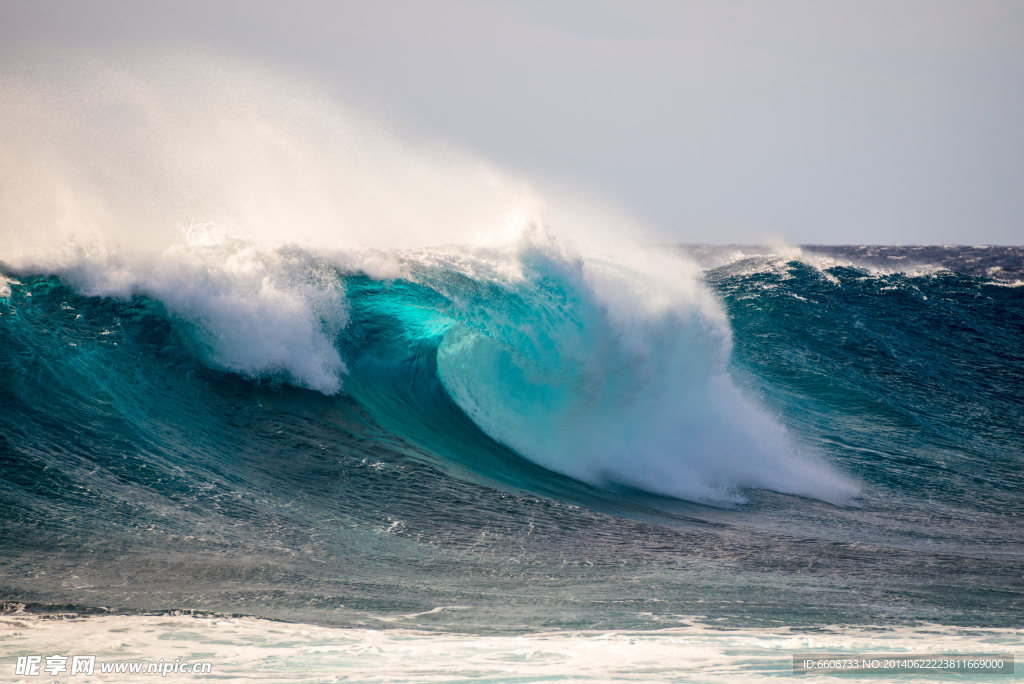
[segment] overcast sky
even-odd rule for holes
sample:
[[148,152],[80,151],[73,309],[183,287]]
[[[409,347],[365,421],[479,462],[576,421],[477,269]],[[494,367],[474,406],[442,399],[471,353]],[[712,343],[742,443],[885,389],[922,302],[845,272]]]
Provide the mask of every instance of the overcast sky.
[[324,2],[110,1],[3,0],[0,4],[0,57],[8,61],[38,50],[203,46],[304,72],[324,82],[346,100],[418,135],[453,141],[507,169],[535,178],[563,180],[601,194],[640,218],[668,240],[691,242],[755,242],[770,238],[798,243],[965,244],[1024,244],[1024,1],[737,0],[641,2],[497,2]]

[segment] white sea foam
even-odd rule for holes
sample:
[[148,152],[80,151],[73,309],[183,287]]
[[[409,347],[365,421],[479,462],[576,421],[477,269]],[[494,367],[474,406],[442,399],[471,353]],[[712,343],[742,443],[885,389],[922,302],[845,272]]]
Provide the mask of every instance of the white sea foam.
[[19,284],[16,280],[6,277],[0,273],[0,298],[6,298],[11,296],[11,284]]
[[[1024,653],[1024,631],[1008,629],[974,629],[927,624],[916,627],[826,627],[802,632],[799,628],[731,629],[724,631],[683,619],[679,628],[653,631],[592,631],[535,633],[516,636],[478,636],[393,629],[345,629],[235,617],[147,616],[97,616],[85,618],[69,614],[51,620],[24,613],[0,616],[0,637],[5,645],[0,667],[15,681],[32,681],[39,677],[19,679],[13,675],[17,655],[95,655],[98,662],[150,661],[211,662],[213,679],[224,682],[281,681],[436,682],[518,682],[522,681],[583,682],[760,682],[792,675],[792,655],[811,652],[835,658],[857,653],[890,654],[1013,653],[1018,661]],[[117,674],[116,682],[153,681],[153,674]],[[913,673],[914,682],[947,681],[951,675]],[[799,675],[800,681],[836,681],[835,675]],[[1001,681],[1006,675],[971,674],[971,681]]]
[[345,367],[333,342],[348,321],[344,291],[332,264],[320,262],[301,250],[267,249],[249,243],[229,242],[176,246],[159,255],[136,255],[129,261],[116,256],[95,259],[87,256],[63,265],[59,272],[85,295],[126,298],[141,294],[161,302],[173,315],[189,324],[212,365],[250,377],[281,376],[300,386],[330,394],[338,393]]
[[854,268],[875,276],[901,274],[912,277],[931,275],[950,269],[910,256],[888,256],[890,263],[881,263],[879,255],[869,250],[843,257],[793,245],[729,245],[719,247],[706,245],[695,257],[703,269],[725,268],[738,275],[751,275],[759,273],[768,273],[780,276],[784,279],[790,277],[790,262],[797,261],[813,268],[834,285],[841,286],[841,281],[827,271],[836,267]]

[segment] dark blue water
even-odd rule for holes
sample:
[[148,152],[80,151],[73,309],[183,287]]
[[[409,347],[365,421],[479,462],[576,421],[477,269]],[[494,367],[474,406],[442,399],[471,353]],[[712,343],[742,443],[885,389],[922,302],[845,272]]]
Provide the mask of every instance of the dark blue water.
[[[1017,626],[1023,613],[1024,481],[1024,292],[1020,248],[808,248],[798,251],[692,247],[687,250],[704,265],[701,290],[658,305],[660,294],[634,288],[623,305],[598,271],[537,249],[518,256],[517,278],[494,277],[436,258],[404,257],[400,277],[381,280],[292,255],[308,273],[288,285],[336,294],[314,298],[313,343],[295,342],[302,326],[243,317],[218,299],[182,299],[184,288],[141,287],[113,297],[79,271],[10,273],[0,310],[0,598],[47,608],[219,611],[324,623],[510,632],[548,627],[621,629],[671,626],[690,616],[713,625],[901,624],[917,621],[996,626]],[[314,343],[326,335],[334,349],[325,352]]]

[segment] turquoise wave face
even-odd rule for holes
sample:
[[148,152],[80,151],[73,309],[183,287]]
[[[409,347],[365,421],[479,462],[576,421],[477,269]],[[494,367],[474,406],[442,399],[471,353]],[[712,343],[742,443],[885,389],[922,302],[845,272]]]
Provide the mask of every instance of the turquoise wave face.
[[[647,274],[611,262],[575,259],[532,246],[517,255],[514,275],[467,276],[465,270],[423,262],[407,263],[407,280],[377,285],[366,279],[348,284],[351,323],[342,336],[352,371],[345,390],[403,437],[431,431],[406,426],[426,422],[458,436],[455,443],[471,439],[453,420],[434,415],[434,407],[455,405],[461,426],[466,418],[499,446],[544,469],[602,489],[626,487],[695,502],[725,505],[744,502],[743,488],[761,488],[846,504],[858,493],[855,485],[820,462],[797,451],[780,425],[737,390],[727,372],[728,327],[718,308],[695,282],[675,291]],[[462,255],[476,268],[496,262],[493,254]],[[493,476],[493,465],[476,467],[483,475]]]
[[[381,616],[424,628],[497,629],[667,626],[684,614],[731,623],[936,621],[1010,625],[1019,611],[1023,391],[1020,379],[1024,300],[1021,287],[944,271],[912,276],[793,261],[741,260],[704,273],[705,284],[532,247],[507,258],[455,249],[405,255],[396,278],[376,279],[291,252],[285,261],[304,269],[246,279],[241,298],[270,325],[263,331],[232,307],[238,282],[166,284],[150,273],[130,297],[106,298],[101,277],[19,275],[0,307],[0,539],[10,551],[0,582],[3,598],[131,609],[196,608],[349,624],[375,624]],[[827,503],[842,487],[855,487],[859,498]],[[465,609],[407,618],[443,605]]]

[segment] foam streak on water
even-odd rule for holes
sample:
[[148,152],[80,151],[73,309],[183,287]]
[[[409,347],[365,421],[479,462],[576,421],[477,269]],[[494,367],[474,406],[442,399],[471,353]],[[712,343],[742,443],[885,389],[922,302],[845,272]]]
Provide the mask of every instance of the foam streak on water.
[[[460,634],[432,634],[400,629],[383,630],[341,629],[222,616],[99,616],[87,618],[70,614],[51,620],[24,613],[0,617],[0,633],[6,642],[2,668],[19,655],[46,654],[95,654],[98,661],[211,662],[213,679],[228,682],[276,681],[443,682],[685,682],[697,677],[704,682],[761,682],[792,675],[792,653],[812,653],[836,659],[855,653],[904,654],[1013,653],[1018,661],[1024,654],[1024,634],[1018,630],[970,630],[928,625],[915,629],[826,627],[810,632],[788,629],[720,631],[693,626],[645,632],[617,631],[542,632],[511,636],[476,637]],[[914,674],[914,682],[947,681],[956,675]],[[800,675],[800,681],[835,681],[835,676]],[[154,675],[123,675],[117,681],[150,681]],[[971,681],[1001,681],[1006,675],[973,675]],[[67,681],[101,681],[80,675]],[[873,675],[843,681],[873,681]]]

